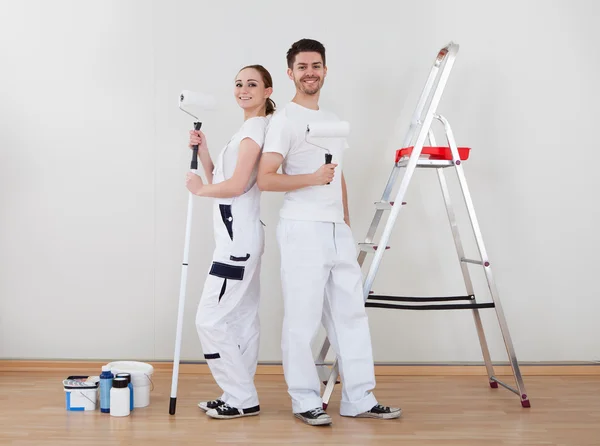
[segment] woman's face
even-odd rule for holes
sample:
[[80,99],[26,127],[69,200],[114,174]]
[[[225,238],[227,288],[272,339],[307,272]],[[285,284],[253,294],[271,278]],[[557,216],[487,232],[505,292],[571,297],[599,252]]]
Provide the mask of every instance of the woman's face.
[[246,110],[260,107],[265,105],[265,102],[272,92],[272,88],[265,88],[265,86],[260,73],[255,68],[246,68],[239,72],[235,79],[234,94],[235,98],[238,104],[241,108]]

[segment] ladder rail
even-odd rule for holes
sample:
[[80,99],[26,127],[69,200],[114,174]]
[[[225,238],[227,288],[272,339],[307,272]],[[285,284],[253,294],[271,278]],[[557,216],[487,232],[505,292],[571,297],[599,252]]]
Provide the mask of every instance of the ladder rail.
[[[445,63],[435,88],[424,120],[420,127],[420,130],[395,199],[395,203],[402,203],[407,192],[408,186],[416,168],[425,140],[428,136],[432,121],[454,63],[458,49],[458,45],[454,44],[448,48],[445,58]],[[385,250],[381,249],[376,251],[363,287],[363,295],[365,302],[371,289]],[[388,246],[388,242],[394,225],[402,206],[393,206],[389,215],[379,244],[382,246]]]
[[[405,141],[412,141],[412,135],[418,127],[418,136],[405,173],[395,200],[396,205],[392,207],[385,226],[380,245],[386,247],[390,237],[392,229],[400,211],[405,194],[417,164],[425,139],[428,135],[429,130],[451,70],[459,48],[457,44],[451,42],[439,51],[427,82],[422,93]],[[386,249],[377,249],[363,287],[363,298],[365,303],[384,253]],[[338,361],[336,357],[331,368],[322,398],[324,407],[326,408],[339,374]],[[424,120],[418,119],[415,123],[415,117],[420,117],[423,109],[428,102],[428,105]],[[373,230],[371,239],[375,234],[379,221],[375,224],[375,217],[369,231]],[[325,361],[320,359],[324,350],[323,347],[317,361],[321,364]],[[363,263],[366,253],[361,252],[359,258]],[[386,190],[394,184],[389,181]],[[442,71],[438,78],[440,67]]]
[[[474,295],[474,289],[467,264],[461,260],[465,257],[464,250],[458,227],[456,218],[450,197],[448,186],[442,169],[436,169],[446,208],[448,218],[453,236],[454,241],[460,266],[466,288],[468,294]],[[478,309],[473,309],[473,315],[486,369],[490,383],[494,375],[494,371],[488,346],[481,318]]]
[[495,305],[498,320],[506,349],[522,403],[523,407],[529,407],[529,401],[514,349],[514,345],[509,331],[508,326],[504,312],[495,283],[486,249],[484,243],[480,227],[475,213],[473,201],[467,184],[466,179],[451,126],[446,118],[438,115],[436,119],[440,120],[444,126],[449,146],[453,156],[456,171],[467,209],[468,214],[481,258],[484,263],[483,267],[491,297]]
[[[363,284],[363,298],[367,301],[384,254],[403,203],[404,198],[416,169],[420,167],[436,168],[437,173],[467,293],[473,296],[473,304],[450,304],[442,308],[431,305],[412,306],[371,302],[367,306],[407,309],[472,309],[475,323],[490,385],[494,387],[500,385],[520,396],[522,407],[531,407],[528,399],[504,313],[493,277],[483,239],[463,170],[458,150],[451,127],[445,118],[437,114],[437,108],[450,74],[459,46],[451,42],[439,51],[410,122],[403,147],[412,146],[412,152],[408,159],[404,158],[396,163],[390,175],[380,202],[376,203],[376,211],[366,236],[365,243],[371,245],[381,222],[384,210],[390,210],[378,245],[383,249],[369,250],[375,254]],[[517,386],[516,390],[494,377],[493,365],[479,311],[480,308],[494,308],[496,313]],[[444,167],[454,167],[456,171],[481,259],[481,261],[466,259],[446,179],[443,172]],[[419,160],[426,139],[435,146],[435,139],[431,128],[434,118],[443,124],[453,161],[437,161]],[[479,264],[483,267],[493,303],[476,303],[472,281],[467,263]],[[339,365],[336,357],[330,370],[322,397],[323,407],[327,407],[339,375]],[[331,342],[326,337],[316,362],[319,367],[319,377],[324,378],[327,367],[324,361]],[[394,201],[395,205],[391,206],[390,197],[398,177],[400,168],[406,168]],[[358,255],[358,263],[362,267],[368,250],[363,250]],[[394,300],[411,299],[382,296],[380,300]]]
[[[474,289],[468,266],[463,260],[465,257],[465,253],[450,195],[448,185],[446,181],[443,168],[437,168],[436,170],[451,230],[466,290],[468,295],[475,296]],[[484,329],[480,314],[478,308],[473,308],[472,312],[484,361],[490,384],[493,386],[494,370]],[[432,129],[430,129],[429,139],[432,146],[437,146]]]
[[423,88],[411,120],[410,125],[403,143],[403,147],[409,146],[412,140],[414,134],[414,130],[422,121],[422,112],[433,88],[441,65],[450,48],[455,44],[451,42],[439,50],[429,74],[428,78]]
[[[456,46],[454,57],[459,46],[451,42],[440,50],[437,55],[421,93],[416,107],[410,122],[409,128],[406,134],[404,142],[404,147],[408,146],[412,140],[416,129],[422,124],[421,115],[433,88],[442,62],[452,46]],[[399,172],[398,168],[394,166],[387,182],[380,201],[389,202],[390,197]],[[379,225],[383,212],[377,210],[368,231],[364,243],[371,243]],[[360,253],[358,260],[361,267],[367,254],[365,253]]]

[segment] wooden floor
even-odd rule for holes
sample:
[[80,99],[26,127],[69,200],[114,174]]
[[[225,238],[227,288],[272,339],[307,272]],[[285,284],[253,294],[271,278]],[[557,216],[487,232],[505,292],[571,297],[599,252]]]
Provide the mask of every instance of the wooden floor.
[[206,417],[196,405],[199,400],[219,396],[218,389],[210,376],[180,375],[177,415],[168,415],[170,373],[160,371],[154,375],[155,386],[149,407],[137,409],[128,418],[116,418],[98,412],[66,412],[61,372],[1,372],[0,377],[0,444],[17,446],[50,445],[195,445],[229,444],[284,445],[389,445],[394,444],[427,446],[562,445],[577,446],[600,445],[600,376],[546,377],[532,376],[524,378],[533,407],[523,410],[516,395],[502,388],[491,389],[483,377],[438,377],[386,376],[378,377],[377,396],[381,403],[401,406],[405,414],[397,420],[348,419],[339,416],[340,387],[336,387],[328,412],[334,420],[331,427],[310,427],[291,416],[291,405],[282,375],[256,376],[262,412],[260,416],[233,420],[214,420]]

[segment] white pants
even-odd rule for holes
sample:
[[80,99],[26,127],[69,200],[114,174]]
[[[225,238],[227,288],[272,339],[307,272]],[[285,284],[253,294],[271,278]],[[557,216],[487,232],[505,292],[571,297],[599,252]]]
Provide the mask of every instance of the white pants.
[[205,283],[196,318],[196,325],[204,354],[214,378],[224,393],[221,399],[231,406],[242,409],[253,407],[259,404],[258,397],[254,383],[254,378],[258,358],[260,325],[259,320],[260,274],[260,259],[243,261],[219,260],[216,256]]
[[363,298],[362,274],[356,258],[357,251],[351,230],[346,224],[280,219],[277,232],[281,256],[281,277],[284,301],[284,317],[282,339],[283,367],[294,413],[301,413],[322,406],[321,385],[314,361],[311,345],[319,327],[322,320],[329,339],[337,355],[342,381],[341,415],[354,416],[370,409],[378,403],[371,391],[375,386],[374,367],[369,326]]

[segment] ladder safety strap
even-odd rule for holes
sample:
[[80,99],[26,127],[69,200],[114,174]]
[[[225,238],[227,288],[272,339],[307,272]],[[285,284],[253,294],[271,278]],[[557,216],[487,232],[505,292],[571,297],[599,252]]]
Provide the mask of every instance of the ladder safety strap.
[[475,295],[459,296],[431,297],[416,297],[394,296],[370,295],[368,299],[371,300],[396,301],[407,302],[435,302],[452,301],[471,300],[475,300]]
[[419,310],[450,310],[473,309],[477,309],[494,308],[496,304],[492,303],[470,304],[449,304],[427,305],[411,305],[389,304],[374,302],[366,302],[365,307],[380,308],[396,309]]

